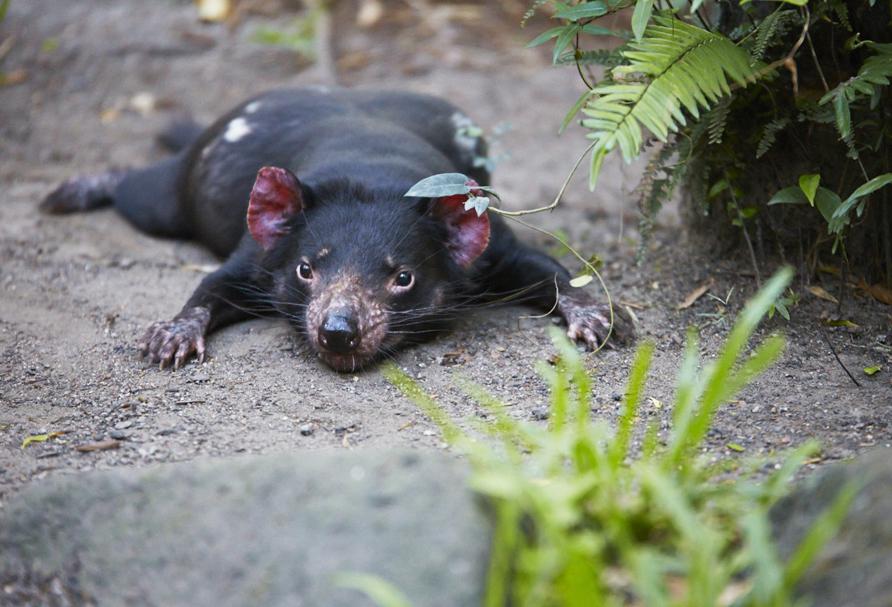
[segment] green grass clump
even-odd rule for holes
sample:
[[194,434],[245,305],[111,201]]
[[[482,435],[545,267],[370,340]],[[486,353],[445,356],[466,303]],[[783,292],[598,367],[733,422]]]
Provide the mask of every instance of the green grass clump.
[[634,440],[637,415],[654,347],[650,342],[640,346],[631,369],[620,419],[615,428],[591,419],[589,398],[591,380],[576,349],[556,330],[554,340],[560,354],[557,364],[540,369],[551,386],[551,413],[548,428],[517,421],[505,415],[503,406],[478,387],[466,387],[469,394],[487,408],[496,421],[485,428],[496,440],[476,440],[460,429],[418,385],[393,365],[384,374],[409,396],[440,426],[446,439],[469,456],[473,466],[472,488],[489,498],[495,512],[495,529],[485,606],[656,606],[711,607],[723,605],[778,607],[802,604],[793,598],[793,586],[844,517],[855,490],[847,489],[819,520],[787,562],[782,562],[772,541],[768,512],[787,489],[788,482],[816,447],[812,442],[794,450],[768,478],[756,479],[753,473],[736,478],[721,477],[721,469],[699,455],[717,409],[776,360],[785,345],[781,337],[770,337],[750,352],[746,346],[755,328],[792,278],[790,269],[779,272],[745,307],[716,359],[699,368],[697,335],[690,333],[678,377],[671,429],[662,440],[655,425],[647,428],[639,445]]

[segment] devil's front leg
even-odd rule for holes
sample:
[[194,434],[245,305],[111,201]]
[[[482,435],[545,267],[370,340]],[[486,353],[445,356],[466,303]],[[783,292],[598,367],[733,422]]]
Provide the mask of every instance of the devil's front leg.
[[213,330],[249,317],[259,311],[257,293],[260,289],[251,270],[253,266],[246,257],[237,251],[220,269],[205,277],[179,313],[172,320],[153,323],[147,330],[138,345],[141,355],[162,368],[172,365],[176,370],[195,354],[199,363],[204,361],[206,352],[205,337]]
[[567,334],[572,340],[583,343],[590,349],[595,349],[609,341],[626,342],[634,337],[634,326],[627,313],[618,306],[613,306],[612,324],[610,306],[599,301],[587,291],[570,285],[570,274],[561,264],[546,254],[520,244],[504,225],[498,228],[494,225],[488,288],[509,298],[516,294],[517,300],[560,315],[567,323]]

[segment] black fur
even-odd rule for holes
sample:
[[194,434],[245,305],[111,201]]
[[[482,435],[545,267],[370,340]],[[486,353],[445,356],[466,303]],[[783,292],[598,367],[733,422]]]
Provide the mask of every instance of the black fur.
[[[192,124],[163,135],[168,145],[181,151],[155,165],[126,173],[103,198],[138,228],[153,235],[196,239],[227,260],[221,269],[205,278],[186,304],[183,314],[199,306],[211,311],[206,332],[257,313],[273,312],[286,316],[301,332],[308,292],[294,272],[301,259],[315,259],[319,272],[329,278],[346,267],[361,275],[391,311],[391,333],[383,351],[405,340],[427,338],[468,302],[512,296],[545,309],[554,308],[557,291],[570,292],[568,272],[554,259],[518,243],[501,218],[492,213],[490,245],[469,269],[459,268],[447,251],[445,226],[429,213],[430,201],[405,199],[404,194],[417,181],[437,173],[461,172],[486,185],[491,180],[486,171],[474,165],[474,157],[486,154],[482,138],[473,151],[457,142],[454,118],[459,111],[446,101],[415,94],[347,91],[283,90],[268,93],[247,101],[199,134]],[[306,210],[291,220],[290,232],[266,252],[246,232],[246,208],[257,171],[264,166],[285,167],[299,177]],[[415,270],[416,287],[401,297],[390,297],[383,291],[391,272],[386,260]],[[55,193],[57,203],[50,211],[84,210],[84,202]],[[321,260],[315,257],[323,248],[332,252]]]

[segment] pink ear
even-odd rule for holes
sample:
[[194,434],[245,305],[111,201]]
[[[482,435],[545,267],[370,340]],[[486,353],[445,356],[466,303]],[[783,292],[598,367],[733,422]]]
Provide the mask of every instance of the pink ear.
[[[464,206],[468,195],[455,195],[436,199],[433,206],[433,214],[445,222],[449,236],[447,247],[454,261],[462,268],[468,268],[483,252],[488,247],[490,236],[490,222],[488,214],[478,216],[475,210],[465,210]],[[477,185],[475,181],[467,185]],[[482,192],[475,192],[475,195],[482,194]]]
[[248,229],[254,239],[264,250],[268,250],[277,240],[288,231],[286,224],[289,219],[304,209],[299,180],[287,169],[272,167],[264,167],[259,170],[251,193],[247,214]]

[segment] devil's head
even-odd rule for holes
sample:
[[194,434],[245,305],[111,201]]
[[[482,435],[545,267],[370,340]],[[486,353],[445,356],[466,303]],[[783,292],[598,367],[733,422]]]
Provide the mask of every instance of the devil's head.
[[437,199],[405,199],[400,191],[370,191],[345,181],[323,184],[312,189],[303,186],[292,173],[283,168],[265,167],[259,171],[251,195],[247,218],[250,234],[265,252],[264,263],[274,278],[272,302],[307,339],[312,347],[327,364],[339,371],[357,371],[378,357],[390,355],[400,343],[427,338],[447,322],[467,279],[468,269],[488,246],[490,233],[489,216],[465,211],[463,195]]

